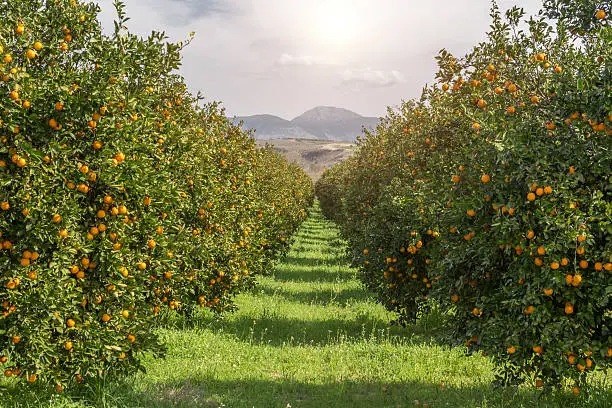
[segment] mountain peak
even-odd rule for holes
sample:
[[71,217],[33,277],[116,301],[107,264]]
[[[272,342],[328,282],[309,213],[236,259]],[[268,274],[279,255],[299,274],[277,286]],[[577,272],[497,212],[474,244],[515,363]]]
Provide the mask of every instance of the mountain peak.
[[309,121],[338,121],[351,120],[363,118],[364,117],[347,109],[328,106],[318,106],[305,112],[292,120],[292,122]]

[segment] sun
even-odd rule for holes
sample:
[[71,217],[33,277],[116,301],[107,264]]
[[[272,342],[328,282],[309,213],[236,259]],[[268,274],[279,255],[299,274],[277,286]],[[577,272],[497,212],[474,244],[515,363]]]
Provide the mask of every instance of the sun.
[[353,11],[349,2],[343,1],[328,1],[323,4],[318,11],[315,23],[315,31],[319,41],[330,46],[346,46],[355,38],[357,23]]

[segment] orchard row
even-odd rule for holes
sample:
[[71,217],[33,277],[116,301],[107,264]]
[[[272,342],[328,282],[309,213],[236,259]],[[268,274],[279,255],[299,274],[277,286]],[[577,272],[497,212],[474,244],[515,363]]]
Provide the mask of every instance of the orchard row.
[[203,103],[187,91],[183,79],[176,74],[183,45],[167,43],[163,34],[155,33],[144,40],[124,30],[126,18],[121,2],[117,3],[118,19],[114,35],[104,35],[97,19],[99,6],[66,0],[55,1],[29,0],[0,2],[0,132],[0,366],[6,377],[49,383],[58,390],[104,373],[129,373],[140,367],[139,356],[145,351],[162,352],[163,348],[152,329],[157,315],[167,309],[187,314],[200,307],[220,313],[232,308],[232,296],[252,286],[254,276],[265,273],[276,258],[283,253],[313,200],[313,183],[303,171],[268,148],[257,148],[252,138],[229,121],[217,103]]
[[352,158],[327,171],[315,187],[325,214],[339,224],[351,244],[353,260],[360,268],[363,281],[389,310],[396,311],[405,323],[426,312],[432,301],[448,316],[451,332],[449,342],[492,357],[502,368],[499,379],[506,384],[528,380],[538,386],[556,386],[568,377],[576,393],[589,372],[612,366],[612,60],[610,10],[596,8],[571,0],[544,1],[543,17],[525,19],[521,9],[510,9],[504,17],[494,6],[492,13],[493,22],[486,40],[460,59],[443,50],[438,57],[437,84],[425,88],[421,97],[391,109],[374,132],[365,134]]

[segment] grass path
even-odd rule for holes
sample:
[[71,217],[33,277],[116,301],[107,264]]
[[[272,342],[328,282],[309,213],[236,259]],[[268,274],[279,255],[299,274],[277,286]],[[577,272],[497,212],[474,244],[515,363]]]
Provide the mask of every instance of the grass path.
[[254,293],[240,295],[237,300],[239,311],[219,320],[206,313],[197,316],[195,321],[174,320],[159,332],[169,348],[166,360],[146,360],[147,373],[120,384],[110,383],[91,390],[87,402],[73,402],[62,396],[49,404],[42,396],[26,396],[16,406],[82,407],[91,405],[105,407],[217,407],[240,408],[404,407],[410,406],[456,407],[606,407],[612,396],[612,391],[600,384],[589,396],[582,399],[563,393],[538,399],[541,393],[530,388],[496,390],[490,384],[493,377],[492,365],[483,357],[466,357],[460,349],[448,349],[435,344],[427,334],[440,323],[433,319],[423,320],[416,326],[404,328],[389,325],[391,316],[363,290],[345,256],[345,245],[334,226],[324,220],[315,205],[310,217],[302,226],[289,254],[276,268],[273,275],[262,279]]

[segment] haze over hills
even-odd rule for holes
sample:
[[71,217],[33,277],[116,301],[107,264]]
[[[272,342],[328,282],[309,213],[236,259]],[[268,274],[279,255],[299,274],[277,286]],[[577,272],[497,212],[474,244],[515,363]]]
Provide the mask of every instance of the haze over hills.
[[350,142],[355,141],[356,137],[362,134],[362,128],[374,129],[379,119],[375,117],[365,117],[346,109],[326,106],[319,106],[308,111],[291,120],[287,120],[276,116],[268,114],[238,117],[231,119],[236,123],[243,121],[243,129],[256,129],[255,138],[259,140],[284,139],[294,138],[299,139],[311,139]]

